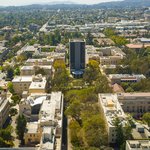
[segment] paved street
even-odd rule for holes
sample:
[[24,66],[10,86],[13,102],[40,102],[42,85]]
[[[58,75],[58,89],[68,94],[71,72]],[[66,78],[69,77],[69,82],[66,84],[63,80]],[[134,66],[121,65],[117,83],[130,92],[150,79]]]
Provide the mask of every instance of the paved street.
[[[16,122],[15,124],[16,120],[17,116],[18,118],[18,114],[14,116],[12,116],[12,120],[11,125],[13,128],[14,129],[12,135],[14,138],[14,142],[13,140],[14,144],[14,147],[19,147],[20,143],[21,142],[17,139],[16,130],[15,132],[16,128]],[[19,110],[19,105],[14,106],[13,108],[17,109],[18,112]]]

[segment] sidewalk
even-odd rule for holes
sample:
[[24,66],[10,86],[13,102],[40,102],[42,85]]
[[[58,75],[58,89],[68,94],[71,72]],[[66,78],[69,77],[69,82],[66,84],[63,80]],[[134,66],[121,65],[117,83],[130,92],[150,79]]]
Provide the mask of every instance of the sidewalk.
[[67,127],[69,128],[67,128],[68,132],[67,130],[68,138],[68,150],[73,150],[73,147],[71,143],[70,134],[69,126],[70,118],[68,117],[67,121],[68,119],[67,125],[68,123]]

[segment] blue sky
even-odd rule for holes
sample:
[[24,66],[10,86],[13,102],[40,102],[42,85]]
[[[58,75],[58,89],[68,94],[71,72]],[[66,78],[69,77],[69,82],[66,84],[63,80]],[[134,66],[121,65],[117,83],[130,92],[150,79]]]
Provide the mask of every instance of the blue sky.
[[102,2],[115,1],[119,1],[117,0],[0,0],[0,6],[12,6],[16,5],[14,6],[22,5],[33,4],[40,3],[44,3],[58,1],[56,2],[60,1],[58,2],[65,1],[69,1],[77,3],[88,4],[93,4]]

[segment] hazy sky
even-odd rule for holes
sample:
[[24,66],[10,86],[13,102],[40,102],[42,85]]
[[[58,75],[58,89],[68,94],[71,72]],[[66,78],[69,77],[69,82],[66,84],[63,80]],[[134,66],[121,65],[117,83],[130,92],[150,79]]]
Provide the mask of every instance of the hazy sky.
[[77,3],[91,4],[103,2],[114,1],[119,1],[117,0],[0,0],[0,6],[11,6],[16,5],[14,6],[21,5],[33,4],[40,3],[54,2],[57,1],[57,2],[60,1],[58,2],[65,1],[69,1]]

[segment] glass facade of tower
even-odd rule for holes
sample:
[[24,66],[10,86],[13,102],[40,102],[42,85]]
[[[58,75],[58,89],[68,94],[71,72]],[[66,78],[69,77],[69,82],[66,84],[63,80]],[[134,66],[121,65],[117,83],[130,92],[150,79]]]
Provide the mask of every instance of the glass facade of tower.
[[82,41],[77,40],[79,41],[70,41],[70,52],[69,50],[70,54],[70,70],[71,72],[76,71],[84,71],[85,67],[85,41],[80,40]]

